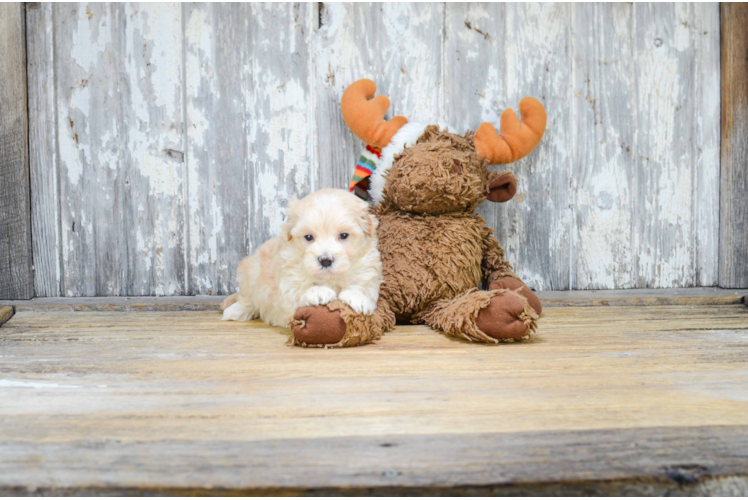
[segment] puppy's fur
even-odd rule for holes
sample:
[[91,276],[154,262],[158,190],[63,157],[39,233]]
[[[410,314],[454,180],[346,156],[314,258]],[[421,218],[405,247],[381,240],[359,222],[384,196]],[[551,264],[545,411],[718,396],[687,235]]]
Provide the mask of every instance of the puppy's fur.
[[281,235],[266,242],[252,255],[244,259],[237,268],[240,291],[227,298],[222,304],[223,320],[247,321],[258,317],[270,325],[288,327],[297,308],[312,305],[323,305],[337,298],[346,303],[357,313],[370,315],[375,310],[382,278],[382,266],[376,238],[378,220],[371,214],[367,203],[344,190],[324,189],[309,195],[300,200],[292,200],[288,208],[288,218],[282,229]]

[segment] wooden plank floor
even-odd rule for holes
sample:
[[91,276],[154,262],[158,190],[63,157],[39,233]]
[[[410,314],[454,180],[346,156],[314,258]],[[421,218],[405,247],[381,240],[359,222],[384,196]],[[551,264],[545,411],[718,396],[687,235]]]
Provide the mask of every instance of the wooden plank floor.
[[547,308],[534,341],[496,346],[478,345],[451,339],[421,326],[399,326],[375,345],[339,350],[288,348],[286,331],[258,323],[225,323],[215,311],[112,311],[20,308],[0,331],[0,493],[113,494],[295,493],[522,494],[638,494],[693,493],[748,494],[748,308],[742,304]]

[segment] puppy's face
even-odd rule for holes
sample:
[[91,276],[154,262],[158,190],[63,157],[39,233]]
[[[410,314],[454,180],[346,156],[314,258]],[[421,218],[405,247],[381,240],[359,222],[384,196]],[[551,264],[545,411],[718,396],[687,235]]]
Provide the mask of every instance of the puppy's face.
[[284,228],[284,235],[300,258],[306,273],[321,282],[325,280],[348,273],[354,266],[357,260],[367,253],[376,243],[377,220],[369,211],[368,204],[354,195],[342,190],[325,189],[312,194],[300,200],[291,202],[288,211],[288,220]]

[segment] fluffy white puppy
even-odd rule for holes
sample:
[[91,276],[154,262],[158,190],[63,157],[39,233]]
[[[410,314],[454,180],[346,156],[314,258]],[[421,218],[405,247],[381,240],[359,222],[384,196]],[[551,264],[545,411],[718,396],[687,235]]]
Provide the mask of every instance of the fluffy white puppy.
[[237,268],[240,291],[227,298],[222,304],[223,320],[247,321],[258,317],[270,325],[288,327],[298,307],[314,305],[324,305],[337,298],[349,305],[357,313],[369,315],[375,310],[382,278],[382,266],[376,236],[378,221],[370,212],[368,204],[346,190],[324,189],[309,195],[300,200],[292,200],[289,205],[287,222],[283,225],[281,235],[266,242],[252,255],[244,259]]

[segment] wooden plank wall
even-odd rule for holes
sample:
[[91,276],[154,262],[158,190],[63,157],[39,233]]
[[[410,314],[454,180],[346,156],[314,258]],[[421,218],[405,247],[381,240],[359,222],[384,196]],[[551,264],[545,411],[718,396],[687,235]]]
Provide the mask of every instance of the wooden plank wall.
[[722,137],[720,217],[720,251],[719,286],[736,288],[748,286],[748,14],[748,3],[721,3],[721,22],[722,120],[721,125]]
[[29,189],[28,130],[25,31],[25,8],[22,2],[0,3],[0,299],[23,299],[33,297],[33,283]]
[[460,133],[485,120],[497,122],[500,111],[530,94],[540,99],[549,111],[549,129],[541,146],[529,157],[509,167],[521,180],[517,197],[505,205],[486,204],[479,210],[495,228],[519,274],[538,290],[713,286],[718,280],[720,151],[719,8],[717,4],[255,4],[251,5],[93,4],[44,4],[28,11],[29,74],[34,223],[37,294],[46,296],[224,294],[233,291],[237,261],[279,230],[288,198],[324,187],[346,187],[362,144],[342,124],[339,101],[344,88],[357,78],[371,77],[392,101],[391,114],[404,114],[413,121],[444,122]]

